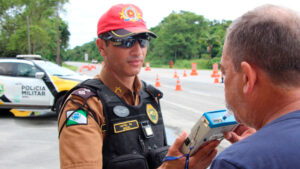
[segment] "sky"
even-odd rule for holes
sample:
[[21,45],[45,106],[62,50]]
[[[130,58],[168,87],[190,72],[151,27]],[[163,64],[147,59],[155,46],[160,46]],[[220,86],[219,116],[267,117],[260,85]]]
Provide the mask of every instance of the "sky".
[[64,5],[65,11],[59,15],[68,23],[70,34],[69,48],[73,48],[84,44],[91,41],[96,37],[97,23],[102,14],[103,14],[113,5],[121,3],[131,3],[137,5],[143,12],[143,17],[146,22],[148,28],[155,27],[166,17],[172,12],[179,12],[180,10],[189,11],[199,15],[203,15],[206,19],[213,20],[233,20],[250,10],[264,4],[271,4],[278,5],[290,8],[300,13],[300,1],[294,0],[179,0],[115,0],[69,0],[70,2]]

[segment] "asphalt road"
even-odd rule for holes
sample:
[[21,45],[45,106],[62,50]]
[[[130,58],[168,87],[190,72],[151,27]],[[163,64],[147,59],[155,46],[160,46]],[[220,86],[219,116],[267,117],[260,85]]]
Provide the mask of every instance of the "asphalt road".
[[[140,78],[153,85],[155,84],[156,77],[158,76],[161,86],[159,88],[164,94],[161,104],[163,112],[163,117],[167,128],[169,143],[172,144],[175,138],[183,131],[189,131],[197,120],[200,118],[203,112],[224,109],[225,107],[223,84],[213,84],[214,79],[210,77],[212,71],[197,71],[199,76],[189,76],[191,70],[187,70],[188,77],[183,77],[183,70],[175,70],[180,78],[180,84],[183,91],[175,91],[177,78],[173,78],[175,69],[159,69],[151,68],[151,71],[147,71],[143,68],[140,74]],[[52,116],[45,116],[43,117],[17,118],[15,117],[0,117],[0,125],[1,129],[0,136],[0,169],[59,169],[57,126],[56,117]],[[95,70],[84,70],[80,73],[91,77],[100,72],[101,67],[98,63]],[[221,150],[228,146],[229,142],[222,141],[220,148]],[[69,62],[69,64],[82,67],[83,63],[79,63]]]
[[0,126],[1,130],[0,135],[0,169],[59,169],[58,147],[57,128],[57,124],[56,117],[52,116],[38,117],[23,118],[9,117],[5,117],[1,116],[0,119]]

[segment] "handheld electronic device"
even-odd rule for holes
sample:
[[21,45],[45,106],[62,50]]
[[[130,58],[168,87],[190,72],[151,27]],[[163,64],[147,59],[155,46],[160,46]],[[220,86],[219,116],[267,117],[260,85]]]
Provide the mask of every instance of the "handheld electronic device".
[[193,127],[189,135],[184,142],[183,146],[182,147],[182,151],[185,155],[189,153],[191,157],[199,148],[202,144],[208,141],[218,139],[220,140],[224,138],[224,134],[229,131],[233,130],[237,125],[237,123],[233,115],[225,110],[219,110],[217,111],[205,112],[195,125]]

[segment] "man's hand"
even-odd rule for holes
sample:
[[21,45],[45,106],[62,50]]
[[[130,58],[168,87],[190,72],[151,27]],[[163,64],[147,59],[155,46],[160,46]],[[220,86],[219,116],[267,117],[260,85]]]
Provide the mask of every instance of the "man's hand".
[[225,138],[232,143],[234,143],[243,139],[256,132],[257,131],[253,128],[251,128],[245,125],[241,124],[239,124],[237,128],[233,131],[228,132],[225,134]]
[[[213,159],[216,155],[217,151],[216,147],[218,146],[220,142],[216,140],[208,142],[207,143],[200,147],[198,151],[194,155],[189,158],[189,169],[206,169],[210,164]],[[181,153],[181,148],[184,142],[184,141],[187,137],[187,133],[183,132],[176,140],[172,146],[170,148],[166,156],[171,156],[178,157],[183,155],[182,151]],[[158,169],[184,169],[186,158],[184,158],[186,157],[175,160],[169,161],[164,162]]]

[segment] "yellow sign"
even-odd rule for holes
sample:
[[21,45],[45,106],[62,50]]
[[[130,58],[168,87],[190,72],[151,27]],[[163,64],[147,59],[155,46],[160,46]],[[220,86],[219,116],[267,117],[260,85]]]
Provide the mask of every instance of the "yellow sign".
[[130,120],[132,121],[128,121],[114,124],[114,131],[115,133],[119,133],[127,131],[132,130],[139,128],[139,125],[137,120]]
[[152,123],[157,124],[158,120],[159,117],[157,112],[155,108],[150,104],[147,104],[146,107],[147,114]]

